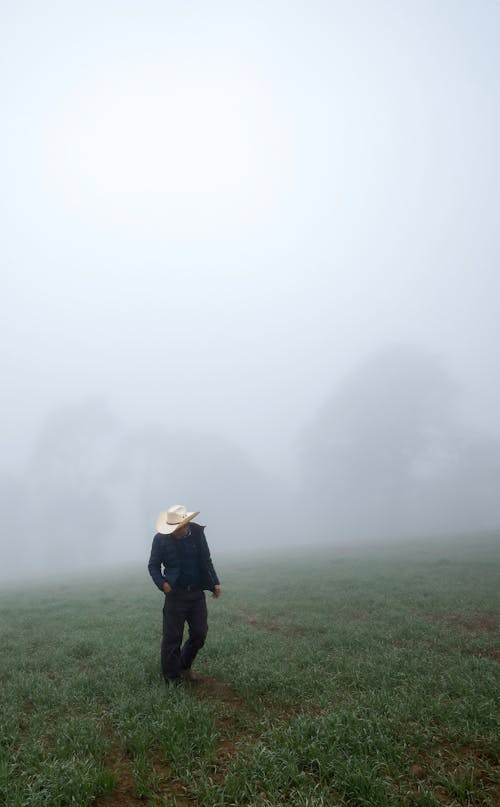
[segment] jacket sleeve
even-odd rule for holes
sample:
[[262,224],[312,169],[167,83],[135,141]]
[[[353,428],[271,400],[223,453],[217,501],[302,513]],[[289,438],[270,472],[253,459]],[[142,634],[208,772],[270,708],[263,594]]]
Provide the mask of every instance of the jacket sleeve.
[[150,557],[148,565],[148,570],[154,582],[159,589],[163,592],[163,583],[168,582],[173,588],[173,581],[170,580],[168,574],[162,574],[162,566],[163,558],[160,534],[156,534],[153,540]]
[[202,528],[201,539],[203,548],[203,552],[205,563],[206,572],[210,581],[212,590],[215,585],[219,585],[220,583],[219,579],[213,565],[207,541],[203,530]]

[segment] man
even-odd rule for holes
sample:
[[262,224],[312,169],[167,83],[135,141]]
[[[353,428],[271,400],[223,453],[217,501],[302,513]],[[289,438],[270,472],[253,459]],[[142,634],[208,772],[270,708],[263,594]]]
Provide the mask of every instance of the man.
[[[208,629],[205,589],[212,591],[215,599],[221,596],[221,587],[212,562],[203,527],[191,521],[199,512],[187,512],[183,505],[176,505],[159,514],[156,524],[157,533],[154,537],[148,567],[149,572],[155,584],[165,595],[163,610],[163,636],[161,650],[161,665],[166,684],[176,686],[184,680],[195,681],[196,677],[190,668],[198,652],[204,644]],[[188,625],[189,635],[181,650],[185,621]]]

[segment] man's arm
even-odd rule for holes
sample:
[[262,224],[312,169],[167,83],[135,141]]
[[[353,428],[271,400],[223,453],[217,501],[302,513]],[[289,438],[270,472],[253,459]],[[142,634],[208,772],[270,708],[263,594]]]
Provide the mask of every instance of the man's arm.
[[[156,586],[162,591],[167,593],[171,589],[173,585],[167,574],[163,575],[161,570],[163,558],[161,550],[161,538],[160,534],[156,534],[153,540],[150,557],[148,564],[148,570]],[[168,585],[164,587],[165,583]]]
[[202,528],[201,534],[206,570],[212,584],[213,588],[214,597],[218,598],[221,594],[221,588],[219,579],[213,565],[208,544],[204,532],[204,528]]

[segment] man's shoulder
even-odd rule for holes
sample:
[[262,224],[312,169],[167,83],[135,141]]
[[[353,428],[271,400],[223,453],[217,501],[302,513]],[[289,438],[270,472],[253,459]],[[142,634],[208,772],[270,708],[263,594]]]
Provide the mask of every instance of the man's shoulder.
[[170,535],[160,533],[156,533],[153,539],[153,545],[161,545],[165,546],[172,542],[173,540],[172,536]]

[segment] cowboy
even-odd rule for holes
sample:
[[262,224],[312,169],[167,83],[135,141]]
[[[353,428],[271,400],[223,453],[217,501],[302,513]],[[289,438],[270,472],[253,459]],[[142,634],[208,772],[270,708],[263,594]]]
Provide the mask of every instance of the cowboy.
[[[198,680],[190,668],[198,652],[204,644],[208,629],[205,589],[212,591],[213,597],[220,598],[221,587],[212,562],[203,527],[192,520],[200,511],[188,512],[183,505],[175,505],[159,514],[156,524],[157,533],[154,537],[148,567],[149,572],[155,584],[164,593],[163,620],[163,636],[161,648],[161,667],[166,684],[176,686],[184,680],[193,682]],[[188,637],[181,649],[185,621],[188,625]]]

